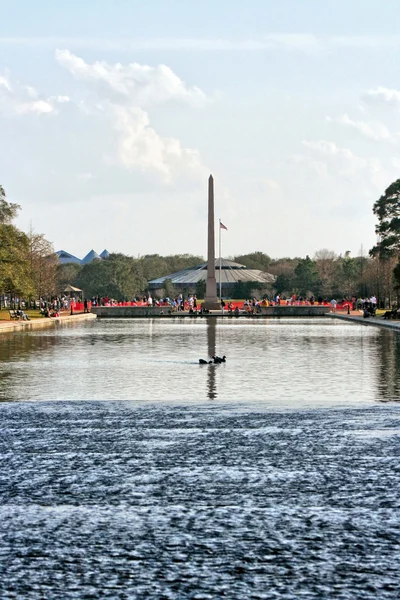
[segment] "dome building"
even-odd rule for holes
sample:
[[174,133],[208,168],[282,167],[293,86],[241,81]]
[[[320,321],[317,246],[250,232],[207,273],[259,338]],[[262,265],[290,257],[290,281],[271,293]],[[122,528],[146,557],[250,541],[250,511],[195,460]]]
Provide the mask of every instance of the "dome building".
[[[272,286],[276,278],[272,274],[256,269],[248,269],[245,265],[226,259],[221,259],[221,272],[220,269],[220,261],[216,258],[215,263],[217,290],[219,295],[220,283],[223,297],[231,297],[237,283],[254,284],[257,289],[260,284],[265,287]],[[191,293],[196,293],[197,284],[206,284],[207,276],[207,261],[197,266],[193,267],[168,275],[148,281],[148,290],[162,297],[164,288],[165,281],[169,280],[178,294],[184,291]]]

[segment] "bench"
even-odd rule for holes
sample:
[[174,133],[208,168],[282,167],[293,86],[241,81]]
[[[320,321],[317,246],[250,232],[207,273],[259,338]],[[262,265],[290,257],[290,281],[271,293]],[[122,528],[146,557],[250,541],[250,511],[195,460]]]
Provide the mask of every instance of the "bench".
[[386,319],[392,320],[394,319],[395,320],[400,318],[400,311],[397,309],[393,309],[390,311],[386,311],[383,316],[383,319],[388,320]]
[[17,310],[9,310],[10,319],[13,320],[13,319],[15,320],[19,320],[19,316],[16,311]]

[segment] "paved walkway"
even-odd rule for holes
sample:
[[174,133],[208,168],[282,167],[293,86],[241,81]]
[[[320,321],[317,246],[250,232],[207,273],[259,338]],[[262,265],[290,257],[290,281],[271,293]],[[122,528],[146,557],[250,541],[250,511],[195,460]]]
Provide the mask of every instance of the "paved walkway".
[[60,317],[52,318],[36,318],[28,321],[0,320],[0,334],[50,327],[52,327],[63,324],[69,324],[77,321],[96,318],[96,315],[90,313],[86,314],[80,313],[72,315],[68,312],[63,312]]
[[344,320],[351,322],[360,323],[364,325],[370,325],[374,326],[390,328],[390,329],[400,331],[400,321],[394,321],[383,319],[383,316],[363,318],[361,311],[351,311],[350,315],[341,313],[327,313],[325,316],[332,318]]

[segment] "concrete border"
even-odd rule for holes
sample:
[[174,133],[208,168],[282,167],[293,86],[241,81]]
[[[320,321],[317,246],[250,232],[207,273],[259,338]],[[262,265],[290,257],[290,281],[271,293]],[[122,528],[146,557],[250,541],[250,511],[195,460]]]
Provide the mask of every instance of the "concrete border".
[[370,317],[366,318],[359,316],[352,316],[344,315],[333,313],[329,313],[325,315],[331,318],[348,321],[349,322],[365,325],[370,325],[380,327],[384,327],[396,331],[400,332],[400,322],[395,322],[388,320],[383,320],[383,318],[375,317]]
[[63,325],[68,325],[82,321],[96,318],[95,314],[87,313],[85,314],[78,314],[52,318],[40,318],[27,321],[0,321],[0,334],[7,333],[25,332],[38,329],[55,328],[59,327]]
[[271,317],[275,318],[290,317],[323,317],[330,311],[330,306],[309,306],[261,306],[261,313],[249,314],[241,311],[239,315],[231,315],[225,310],[223,315],[221,310],[212,311],[206,314],[189,313],[188,311],[180,311],[169,313],[170,307],[162,307],[120,306],[92,307],[91,312],[99,318],[157,318],[161,317],[168,318],[207,318],[211,317],[236,318],[244,317],[249,318]]

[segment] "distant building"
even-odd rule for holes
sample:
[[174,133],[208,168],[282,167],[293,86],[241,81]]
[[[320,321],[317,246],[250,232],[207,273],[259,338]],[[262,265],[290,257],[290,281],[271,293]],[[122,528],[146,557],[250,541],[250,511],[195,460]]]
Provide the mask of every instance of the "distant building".
[[63,250],[62,250],[55,252],[58,257],[60,264],[74,263],[75,264],[81,264],[81,260],[75,256]]
[[81,263],[82,265],[90,263],[94,260],[101,260],[101,257],[92,249],[81,261]]
[[[219,282],[221,281],[222,296],[226,297],[230,297],[235,286],[238,282],[261,284],[265,286],[272,285],[276,279],[274,275],[257,269],[248,269],[245,265],[224,259],[221,260],[221,277],[220,279],[219,259],[216,259],[215,264],[216,271],[217,291],[219,295]],[[207,262],[194,267],[148,281],[148,289],[159,295],[163,295],[163,287],[166,280],[170,280],[174,289],[178,292],[184,290],[195,293],[197,284],[201,282],[206,283],[207,275]]]
[[92,249],[82,260],[64,250],[57,251],[56,254],[58,257],[60,264],[64,264],[71,263],[78,264],[82,265],[90,263],[94,260],[98,259],[99,260],[108,258],[109,254],[108,250],[104,249],[100,255]]

